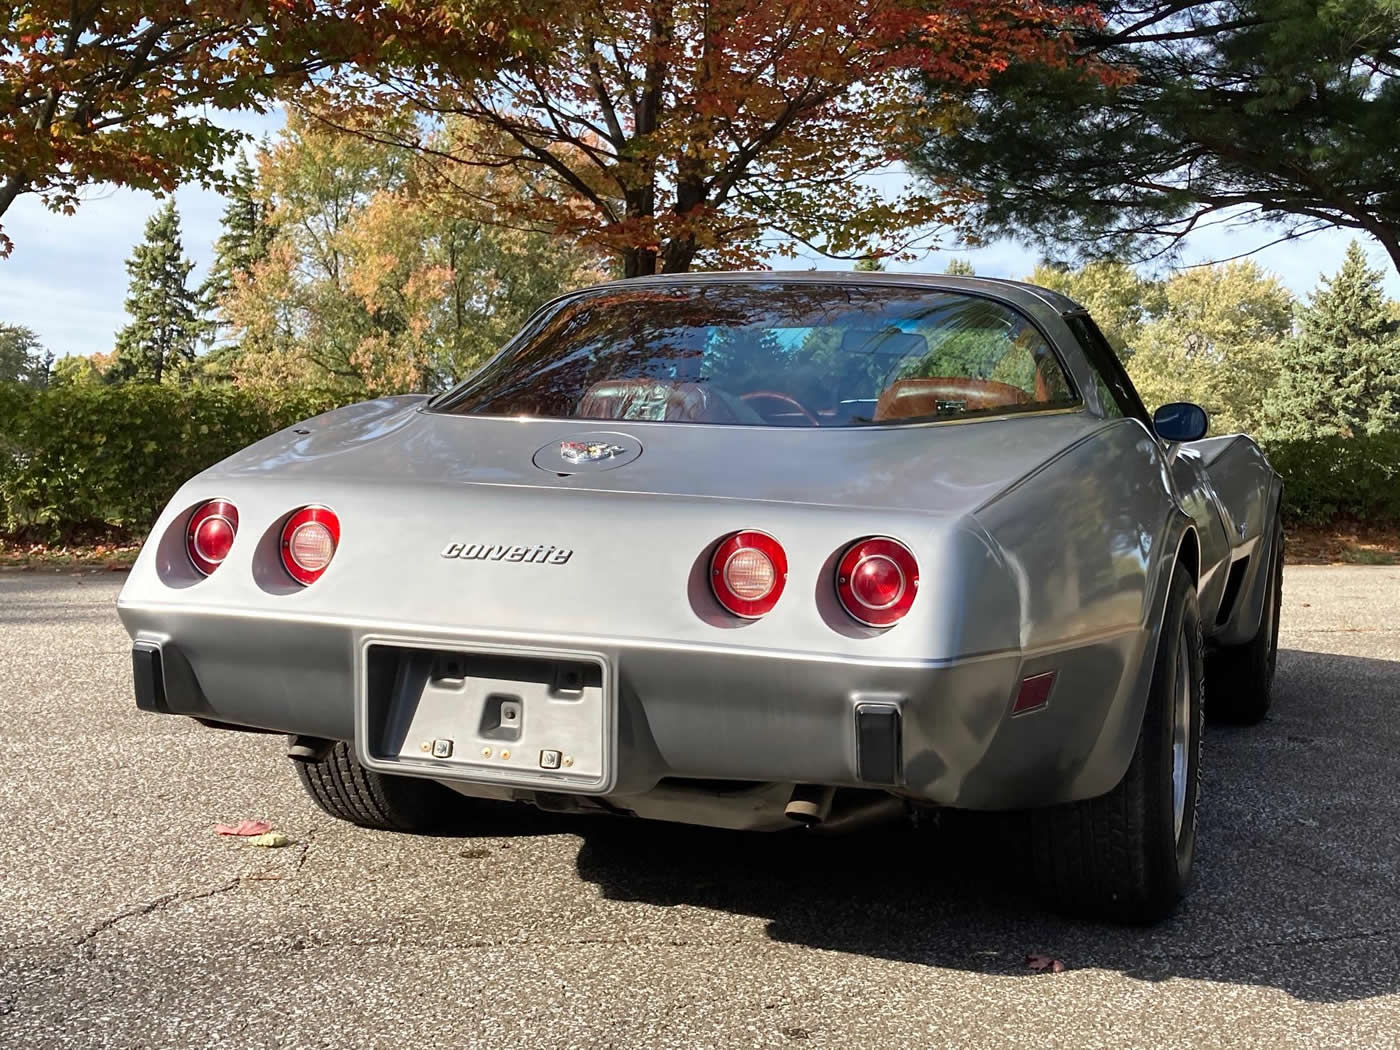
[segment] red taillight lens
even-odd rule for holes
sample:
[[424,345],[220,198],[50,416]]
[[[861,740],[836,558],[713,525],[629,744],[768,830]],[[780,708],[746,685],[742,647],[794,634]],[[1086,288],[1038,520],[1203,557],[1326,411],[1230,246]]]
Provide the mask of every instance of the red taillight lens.
[[732,534],[720,542],[711,558],[711,580],[713,592],[722,606],[735,615],[752,619],[764,615],[774,607],[783,592],[787,575],[787,560],[783,547],[771,536],[757,531],[745,531]]
[[853,618],[867,626],[888,627],[904,617],[915,599],[919,582],[917,561],[911,551],[899,541],[886,537],[869,537],[855,542],[844,553],[837,569],[836,588],[841,604]]
[[280,547],[283,564],[290,575],[300,584],[309,585],[319,578],[331,562],[339,542],[340,528],[337,516],[325,507],[312,506],[302,508],[291,515],[282,531]]
[[204,576],[212,574],[227,557],[236,535],[238,524],[238,512],[233,504],[224,500],[211,500],[198,507],[191,516],[187,530],[187,551],[192,564]]

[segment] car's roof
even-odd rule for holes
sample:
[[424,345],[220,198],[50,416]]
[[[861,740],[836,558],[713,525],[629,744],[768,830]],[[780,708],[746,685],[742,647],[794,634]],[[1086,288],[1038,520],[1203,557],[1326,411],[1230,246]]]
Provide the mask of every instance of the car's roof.
[[677,274],[665,274],[614,281],[592,286],[581,291],[652,284],[713,284],[767,282],[812,283],[852,286],[888,285],[933,290],[957,291],[985,295],[992,292],[1019,305],[1047,307],[1059,315],[1082,313],[1084,308],[1059,292],[1024,282],[998,278],[941,274],[895,273],[876,271],[803,270],[799,271],[711,271]]

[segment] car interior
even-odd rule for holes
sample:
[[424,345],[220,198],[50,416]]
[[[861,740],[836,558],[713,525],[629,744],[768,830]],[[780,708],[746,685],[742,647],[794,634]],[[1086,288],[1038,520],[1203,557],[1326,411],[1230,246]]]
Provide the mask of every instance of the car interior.
[[[1003,337],[991,343],[994,370],[1026,375],[1026,384],[968,374],[919,374],[943,365],[959,366],[931,349],[924,334],[893,329],[848,328],[840,334],[838,366],[804,367],[801,351],[793,352],[786,366],[753,378],[725,374],[722,369],[685,375],[682,362],[689,361],[693,369],[704,361],[701,353],[671,363],[675,377],[636,377],[607,379],[590,384],[571,414],[577,418],[819,427],[929,419],[1011,410],[1063,402],[1070,394],[1057,360],[1040,338]],[[964,358],[962,371],[970,371]]]

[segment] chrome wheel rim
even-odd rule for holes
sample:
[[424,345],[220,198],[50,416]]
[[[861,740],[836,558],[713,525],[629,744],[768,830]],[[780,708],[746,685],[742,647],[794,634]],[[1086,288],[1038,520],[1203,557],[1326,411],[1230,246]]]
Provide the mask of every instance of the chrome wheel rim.
[[1175,696],[1173,704],[1172,745],[1173,765],[1172,769],[1173,809],[1175,836],[1179,842],[1184,823],[1186,806],[1191,726],[1191,687],[1190,664],[1187,647],[1189,640],[1183,632],[1177,659]]

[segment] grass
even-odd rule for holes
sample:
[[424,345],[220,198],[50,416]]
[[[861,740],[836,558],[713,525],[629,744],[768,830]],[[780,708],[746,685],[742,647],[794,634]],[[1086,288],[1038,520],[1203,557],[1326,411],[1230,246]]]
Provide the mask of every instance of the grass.
[[73,572],[78,571],[126,571],[132,565],[140,548],[140,543],[122,542],[90,544],[62,544],[52,545],[22,542],[0,538],[0,569],[27,571]]

